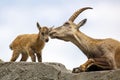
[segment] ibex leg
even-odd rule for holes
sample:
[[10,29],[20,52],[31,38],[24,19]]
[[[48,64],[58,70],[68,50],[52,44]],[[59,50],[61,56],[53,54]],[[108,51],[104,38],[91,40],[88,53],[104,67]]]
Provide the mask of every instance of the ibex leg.
[[33,50],[31,49],[29,49],[28,53],[31,58],[32,62],[36,62],[36,55],[35,55]]
[[95,71],[106,70],[110,70],[114,67],[112,66],[111,66],[110,62],[111,61],[105,58],[94,58],[92,59],[88,59],[86,63],[85,63],[79,67],[73,69],[73,73],[76,73],[88,71]]
[[22,53],[22,57],[20,61],[26,61],[28,58],[28,54],[26,53]]
[[89,66],[92,66],[90,65],[94,64],[94,59],[88,59],[87,62],[81,65],[79,66],[81,67],[74,68],[72,72],[74,73],[85,72]]
[[12,56],[11,60],[9,61],[13,62],[16,61],[16,60],[19,56],[20,53],[18,52],[20,51],[14,50]]
[[42,62],[42,56],[41,51],[40,53],[36,53],[38,61],[38,62]]

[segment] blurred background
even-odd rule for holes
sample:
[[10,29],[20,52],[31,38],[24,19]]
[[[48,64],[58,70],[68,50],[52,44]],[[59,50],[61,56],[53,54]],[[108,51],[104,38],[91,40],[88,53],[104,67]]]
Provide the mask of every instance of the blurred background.
[[[77,9],[88,6],[93,8],[93,10],[87,10],[82,13],[75,21],[75,23],[77,23],[83,19],[86,18],[88,19],[86,24],[82,27],[80,29],[82,32],[91,37],[94,38],[104,39],[105,38],[113,38],[117,40],[120,40],[120,0],[97,0],[99,1],[93,0],[66,0],[1,0],[0,3],[0,59],[1,59],[7,62],[9,61],[12,55],[12,51],[9,48],[10,43],[15,39],[17,35],[22,34],[27,34],[38,33],[38,31],[36,27],[36,21],[37,23],[38,21],[41,26],[46,26],[50,27],[54,25],[56,27],[57,27],[63,24],[63,23],[69,19],[69,18]],[[50,41],[48,42],[43,50],[43,62],[56,62],[64,64],[68,69],[73,69],[71,68],[77,67],[82,64],[87,60],[86,56],[73,44],[70,42],[66,42],[61,40],[55,39],[50,39]],[[31,62],[30,57],[28,61],[29,62]],[[19,61],[20,57],[19,58],[17,61]]]

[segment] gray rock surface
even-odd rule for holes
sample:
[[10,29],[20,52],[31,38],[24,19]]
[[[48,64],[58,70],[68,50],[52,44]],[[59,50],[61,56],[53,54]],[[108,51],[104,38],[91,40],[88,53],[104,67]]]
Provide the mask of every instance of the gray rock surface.
[[104,71],[88,72],[82,72],[77,74],[71,73],[71,71],[66,69],[65,66],[59,63],[41,63],[25,62],[1,62],[0,65],[0,80],[120,80],[120,70],[114,70]]
[[4,62],[1,58],[0,61],[0,62]]

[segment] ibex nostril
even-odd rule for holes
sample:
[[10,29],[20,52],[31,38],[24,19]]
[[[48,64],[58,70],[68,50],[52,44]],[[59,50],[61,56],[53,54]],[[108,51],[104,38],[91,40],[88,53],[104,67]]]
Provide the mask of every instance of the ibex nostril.
[[48,42],[49,40],[50,39],[46,39],[45,42]]

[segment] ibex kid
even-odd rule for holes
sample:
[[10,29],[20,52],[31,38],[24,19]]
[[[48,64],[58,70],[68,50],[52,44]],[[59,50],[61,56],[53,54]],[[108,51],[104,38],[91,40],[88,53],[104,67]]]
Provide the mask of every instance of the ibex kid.
[[11,60],[9,61],[16,61],[16,60],[19,56],[20,53],[22,56],[21,60],[19,61],[25,61],[29,58],[27,57],[30,56],[32,61],[32,62],[36,62],[36,55],[37,57],[39,62],[42,62],[42,49],[44,48],[45,42],[48,42],[49,40],[48,36],[49,32],[49,29],[46,27],[45,26],[43,27],[40,26],[38,22],[37,25],[37,27],[39,31],[39,33],[37,34],[26,34],[18,35],[15,39],[10,45],[10,49],[13,50],[13,54]]

